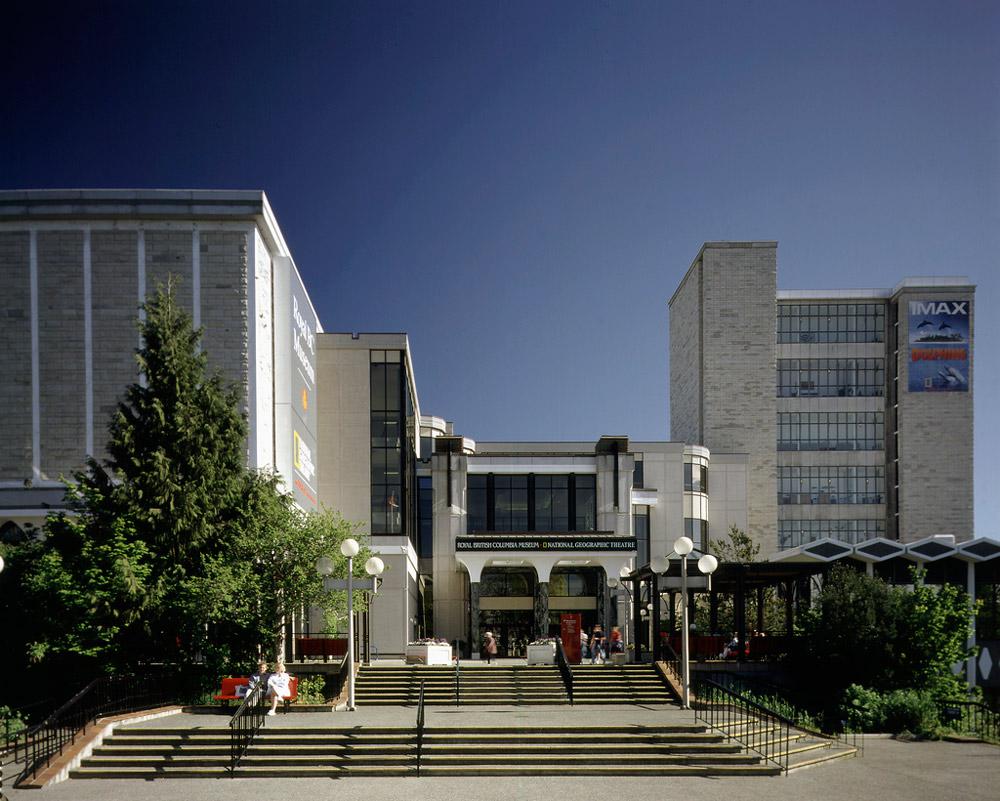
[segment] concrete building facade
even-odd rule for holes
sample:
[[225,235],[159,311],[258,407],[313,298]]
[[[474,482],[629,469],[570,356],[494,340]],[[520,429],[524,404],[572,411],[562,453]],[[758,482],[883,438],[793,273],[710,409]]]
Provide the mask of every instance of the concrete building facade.
[[673,438],[702,442],[711,449],[746,454],[749,461],[748,529],[765,555],[825,538],[857,544],[880,536],[908,543],[944,533],[963,541],[973,537],[973,434],[972,391],[974,288],[966,278],[908,278],[890,290],[776,291],[776,242],[705,243],[670,301],[671,429]]

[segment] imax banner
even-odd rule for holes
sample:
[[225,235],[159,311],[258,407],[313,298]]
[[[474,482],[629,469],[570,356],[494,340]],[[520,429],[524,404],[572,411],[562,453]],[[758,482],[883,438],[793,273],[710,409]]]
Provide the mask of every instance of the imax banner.
[[969,375],[969,300],[920,300],[908,302],[909,336],[909,369],[908,391],[913,392],[967,392]]

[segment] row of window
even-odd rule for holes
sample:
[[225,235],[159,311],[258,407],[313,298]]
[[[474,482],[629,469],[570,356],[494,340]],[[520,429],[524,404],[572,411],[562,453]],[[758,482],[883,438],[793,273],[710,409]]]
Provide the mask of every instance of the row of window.
[[778,549],[794,548],[824,538],[833,538],[849,544],[857,544],[873,538],[885,536],[885,519],[853,519],[849,520],[779,520]]
[[468,531],[591,531],[596,529],[596,477],[591,474],[545,475],[489,475],[473,474],[467,480]]
[[791,466],[778,468],[778,504],[852,504],[883,503],[885,492],[885,472],[883,466],[870,465],[866,466]]
[[885,307],[882,303],[857,304],[815,303],[811,304],[779,303],[777,309],[777,343],[867,343],[884,341]]
[[779,412],[778,417],[778,450],[882,450],[884,446],[884,417],[882,412]]
[[883,395],[885,380],[884,359],[875,358],[842,359],[828,358],[810,359],[778,359],[777,390],[778,397],[866,397]]
[[403,461],[402,434],[405,424],[402,399],[403,370],[398,351],[394,351],[396,362],[374,361],[376,353],[381,355],[386,352],[371,352],[373,361],[370,365],[371,451],[371,534],[399,534],[403,532]]
[[[528,569],[485,569],[482,574],[480,582],[480,597],[533,597],[535,593],[536,577],[534,570]],[[554,568],[550,574],[548,593],[550,597],[595,597],[600,586],[601,573],[595,568],[570,569]]]

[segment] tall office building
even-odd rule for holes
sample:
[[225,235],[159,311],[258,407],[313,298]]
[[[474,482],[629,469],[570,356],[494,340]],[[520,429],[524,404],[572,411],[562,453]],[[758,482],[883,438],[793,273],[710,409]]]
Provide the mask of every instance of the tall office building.
[[906,278],[891,290],[776,291],[776,242],[705,243],[670,301],[671,438],[703,443],[711,449],[749,455],[748,527],[765,554],[827,537],[853,543],[881,536],[909,543],[936,534],[951,534],[961,541],[973,536],[973,324],[975,287],[965,278]]
[[141,303],[172,275],[178,302],[204,330],[202,342],[211,364],[241,389],[248,423],[247,464],[279,472],[303,509],[317,506],[316,456],[316,334],[322,330],[265,194],[259,191],[90,190],[0,191],[0,316],[3,320],[0,397],[5,416],[0,445],[0,527],[39,526],[48,510],[62,506],[63,478],[84,467],[86,456],[104,457],[108,423],[126,386],[140,379],[134,357],[140,338],[135,325]]

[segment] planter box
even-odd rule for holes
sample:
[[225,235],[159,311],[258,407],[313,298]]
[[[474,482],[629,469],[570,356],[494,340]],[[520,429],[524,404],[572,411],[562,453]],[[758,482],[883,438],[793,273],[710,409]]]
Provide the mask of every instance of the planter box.
[[621,652],[611,653],[611,663],[615,665],[623,665],[627,663],[627,654]]
[[546,644],[542,645],[527,645],[527,662],[529,665],[536,664],[554,664],[556,648],[554,644]]
[[444,644],[407,646],[405,654],[407,664],[440,665],[450,665],[452,661],[452,650],[450,645]]

